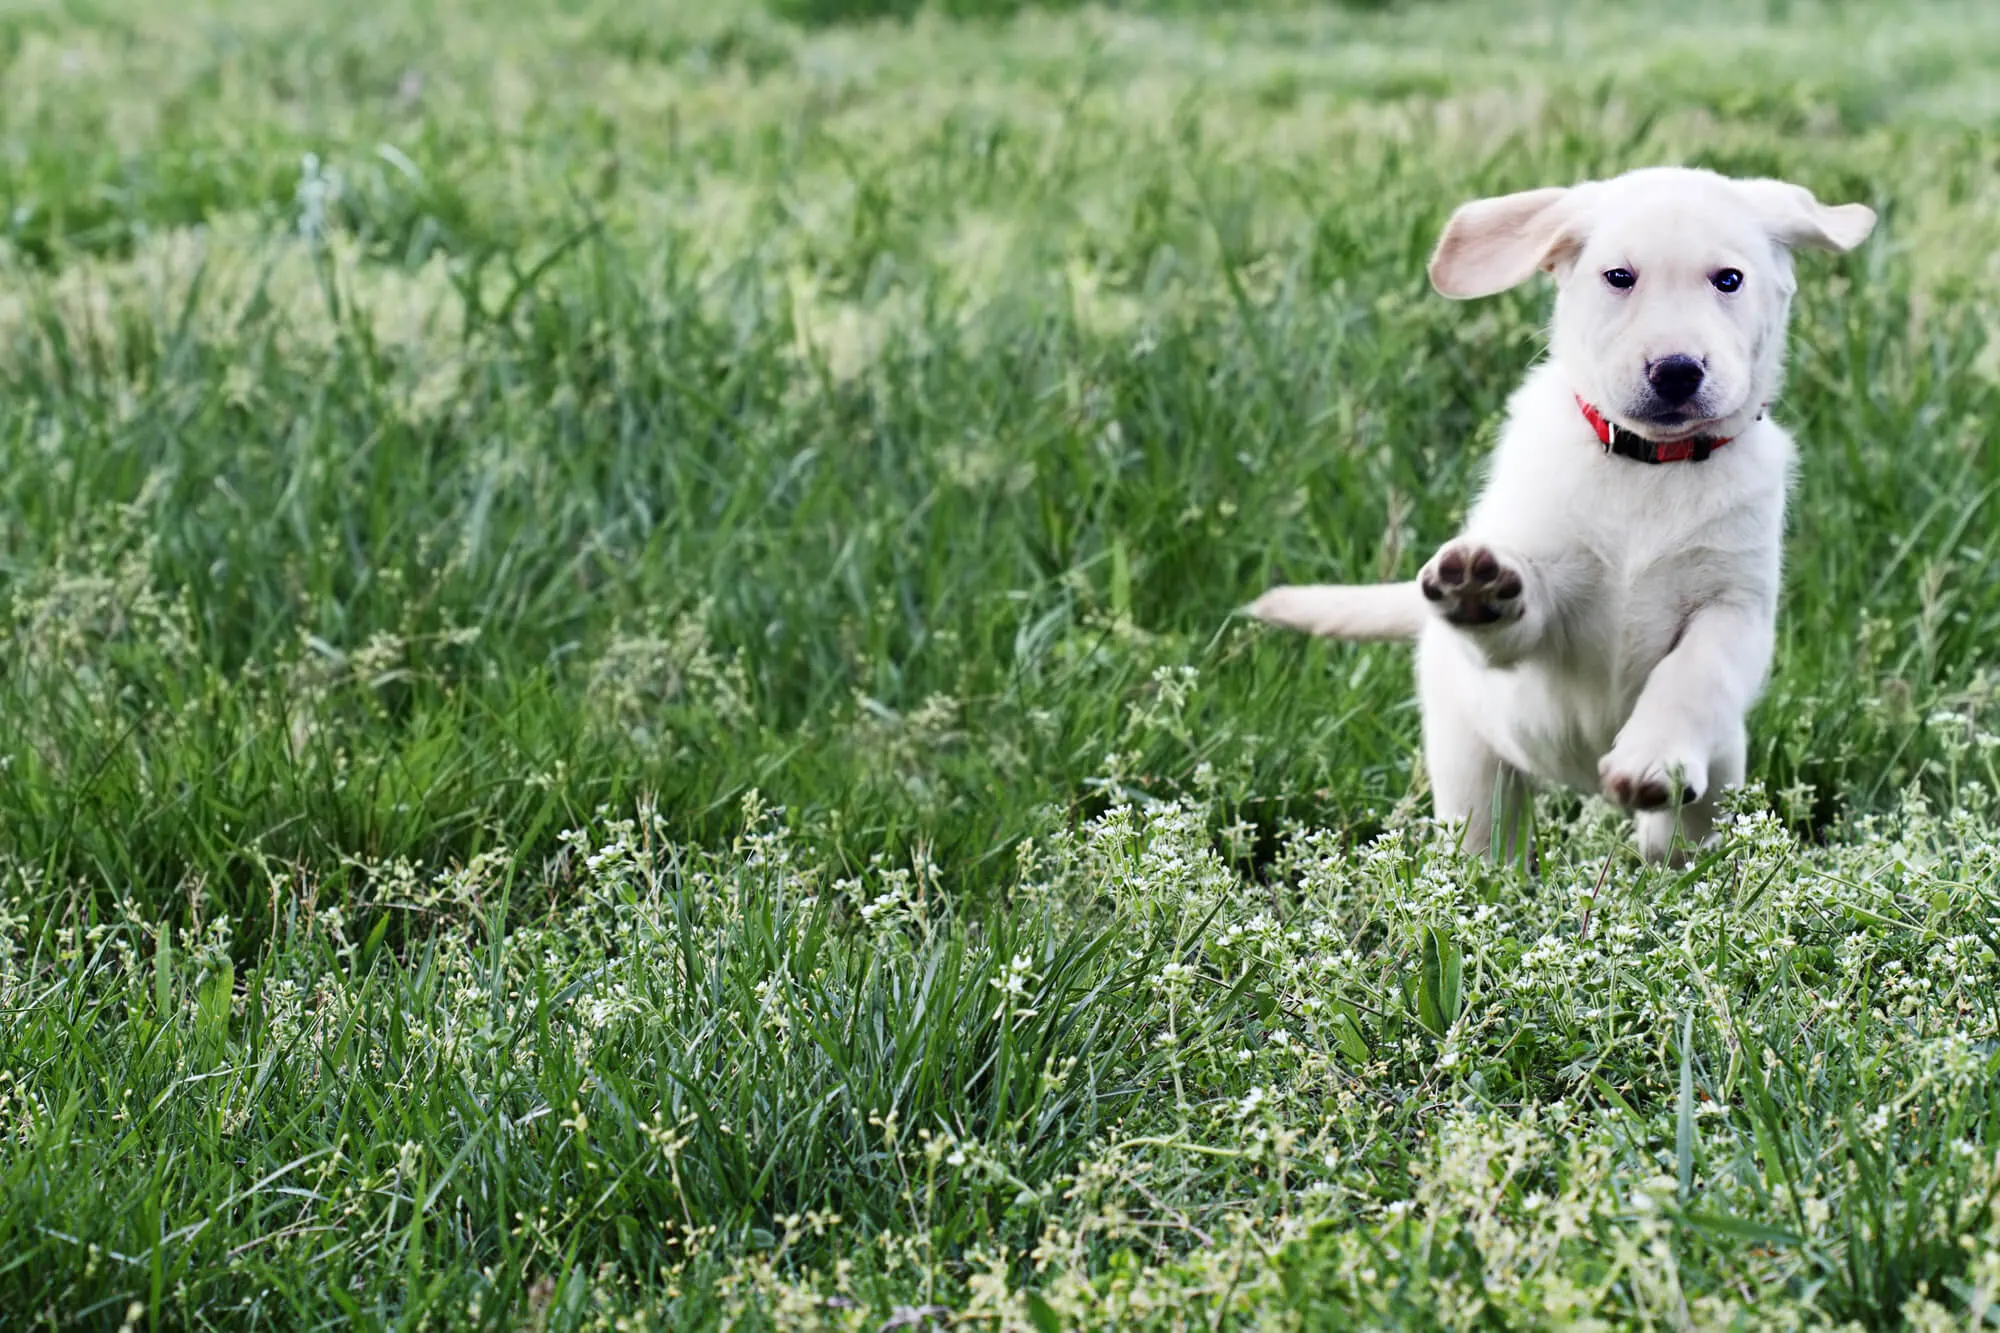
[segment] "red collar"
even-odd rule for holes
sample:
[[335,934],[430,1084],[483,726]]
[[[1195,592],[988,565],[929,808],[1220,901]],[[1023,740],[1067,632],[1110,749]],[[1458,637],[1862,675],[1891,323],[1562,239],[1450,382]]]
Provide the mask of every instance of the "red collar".
[[1649,464],[1659,464],[1683,461],[1702,462],[1715,450],[1729,443],[1733,437],[1695,436],[1668,442],[1656,442],[1619,428],[1609,421],[1595,408],[1576,395],[1577,405],[1607,452]]

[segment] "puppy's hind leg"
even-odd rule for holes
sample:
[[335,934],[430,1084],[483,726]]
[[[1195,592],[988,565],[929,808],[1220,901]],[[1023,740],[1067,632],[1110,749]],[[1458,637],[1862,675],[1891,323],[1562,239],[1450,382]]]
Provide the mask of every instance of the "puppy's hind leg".
[[1437,821],[1460,830],[1460,850],[1468,856],[1489,855],[1501,863],[1533,852],[1531,831],[1526,826],[1529,786],[1525,777],[1498,755],[1473,726],[1470,711],[1475,702],[1463,693],[1468,683],[1460,672],[1423,659],[1419,661],[1420,694],[1422,699],[1425,757]]
[[1435,730],[1426,733],[1425,752],[1433,796],[1434,811],[1439,822],[1460,829],[1459,847],[1467,856],[1488,856],[1502,864],[1525,853],[1531,866],[1533,854],[1532,830],[1527,827],[1529,785],[1526,779],[1474,734],[1467,731],[1446,732]]

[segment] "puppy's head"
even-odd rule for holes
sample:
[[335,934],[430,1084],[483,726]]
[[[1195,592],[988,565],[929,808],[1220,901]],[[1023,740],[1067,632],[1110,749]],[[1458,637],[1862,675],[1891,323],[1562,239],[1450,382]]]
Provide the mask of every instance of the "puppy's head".
[[1738,180],[1691,168],[1652,168],[1569,188],[1547,188],[1467,203],[1452,214],[1430,264],[1431,282],[1442,295],[1462,299],[1494,294],[1547,270],[1559,283],[1550,349],[1580,394],[1620,426],[1657,440],[1741,430],[1775,394],[1783,371],[1785,330],[1794,283],[1790,253],[1799,245],[1846,252],[1868,237],[1876,216],[1863,204],[1822,205],[1804,188],[1771,179]]

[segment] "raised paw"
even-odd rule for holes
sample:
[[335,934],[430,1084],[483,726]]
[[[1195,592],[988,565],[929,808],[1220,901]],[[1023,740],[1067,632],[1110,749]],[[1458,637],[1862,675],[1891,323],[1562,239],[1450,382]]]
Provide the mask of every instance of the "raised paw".
[[1443,547],[1421,571],[1418,579],[1423,593],[1448,623],[1463,627],[1489,626],[1517,619],[1522,613],[1523,580],[1519,572],[1489,548],[1469,542],[1454,542]]
[[1600,786],[1606,798],[1619,806],[1632,810],[1650,811],[1690,805],[1703,797],[1707,780],[1706,765],[1694,759],[1666,757],[1621,745],[1599,761]]

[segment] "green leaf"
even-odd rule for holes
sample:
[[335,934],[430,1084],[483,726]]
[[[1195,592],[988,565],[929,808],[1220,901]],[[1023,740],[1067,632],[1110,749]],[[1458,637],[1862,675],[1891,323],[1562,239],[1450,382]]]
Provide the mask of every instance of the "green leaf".
[[1693,1016],[1691,1012],[1684,1019],[1681,1036],[1680,1084],[1677,1117],[1676,1147],[1678,1174],[1679,1197],[1684,1205],[1691,1195],[1694,1118],[1692,1071],[1692,1034]]
[[1761,1243],[1794,1246],[1802,1244],[1802,1238],[1790,1231],[1738,1218],[1712,1214],[1689,1212],[1681,1215],[1681,1221],[1686,1225],[1703,1232],[1724,1234]]
[[363,971],[372,962],[376,951],[385,936],[389,923],[390,915],[386,911],[381,913],[366,939],[361,954],[361,967]]
[[168,1021],[172,1006],[172,946],[170,929],[164,922],[159,928],[155,957],[154,982],[154,999],[156,1015],[161,1021]]
[[1643,1120],[1618,1091],[1598,1073],[1593,1070],[1587,1073],[1587,1079],[1606,1101],[1637,1123],[1644,1124]]
[[1025,1293],[1024,1300],[1029,1319],[1039,1333],[1060,1333],[1062,1327],[1060,1319],[1056,1312],[1040,1294],[1032,1291]]
[[234,971],[233,965],[225,961],[220,967],[203,978],[197,993],[197,1031],[204,1037],[227,1037],[233,994]]
[[1448,1026],[1456,1023],[1463,1011],[1463,952],[1448,935],[1438,937],[1442,978],[1441,999],[1442,1010]]
[[1341,1051],[1348,1059],[1357,1064],[1366,1064],[1373,1054],[1354,1017],[1349,1012],[1339,1011],[1334,1014],[1330,1024],[1331,1030]]
[[1129,553],[1123,537],[1113,537],[1110,553],[1111,569],[1110,575],[1111,583],[1110,593],[1112,610],[1115,617],[1129,619],[1132,603],[1132,579]]
[[1420,1023],[1435,1035],[1443,1036],[1457,1020],[1461,1011],[1463,955],[1447,932],[1426,926],[1422,946],[1422,970],[1418,993],[1418,1016]]

